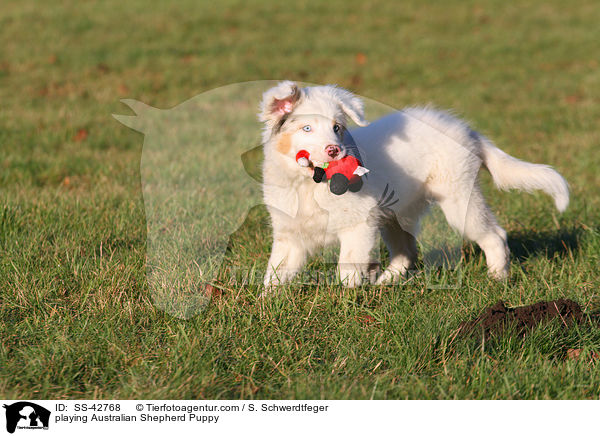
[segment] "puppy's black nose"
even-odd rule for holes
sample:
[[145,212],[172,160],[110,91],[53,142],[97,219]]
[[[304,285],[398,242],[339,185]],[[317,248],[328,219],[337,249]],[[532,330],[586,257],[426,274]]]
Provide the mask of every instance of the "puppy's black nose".
[[334,158],[340,153],[340,149],[339,146],[335,145],[328,145],[325,149],[326,153],[332,158]]

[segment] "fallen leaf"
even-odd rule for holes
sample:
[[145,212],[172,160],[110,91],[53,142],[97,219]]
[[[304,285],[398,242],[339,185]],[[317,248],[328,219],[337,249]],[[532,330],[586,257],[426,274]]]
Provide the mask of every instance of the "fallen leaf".
[[358,317],[358,321],[367,325],[374,323],[376,321],[374,317],[370,315],[363,315]]
[[126,95],[130,93],[130,92],[129,88],[125,85],[124,84],[120,84],[118,87],[118,91],[121,96]]
[[583,350],[581,349],[568,349],[567,352],[567,358],[570,359],[578,360],[582,357],[584,357],[588,358],[593,361],[600,359],[600,353],[598,352],[591,351],[587,354],[584,356],[581,354]]
[[351,81],[352,87],[356,88],[356,87],[360,86],[362,82],[362,78],[361,75],[357,74],[356,74],[351,77]]
[[363,65],[366,63],[367,59],[366,55],[364,53],[360,52],[356,54],[355,59],[358,65]]
[[88,131],[85,129],[83,128],[78,130],[73,139],[74,139],[75,142],[81,142],[85,140],[88,136]]
[[97,63],[97,68],[100,72],[105,73],[106,73],[110,72],[110,68],[107,64],[103,63],[99,63],[98,65]]
[[220,289],[210,284],[206,284],[204,287],[204,291],[206,296],[213,298],[221,297],[223,293],[224,292]]
[[71,177],[67,176],[63,179],[62,184],[63,186],[68,187],[71,183],[70,178]]

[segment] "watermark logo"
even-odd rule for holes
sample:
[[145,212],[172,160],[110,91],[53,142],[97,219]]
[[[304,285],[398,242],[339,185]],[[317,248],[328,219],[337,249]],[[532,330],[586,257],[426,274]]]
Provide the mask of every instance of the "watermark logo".
[[[257,119],[258,105],[265,91],[278,83],[271,81],[256,81],[229,85],[208,91],[169,109],[161,110],[135,100],[122,100],[136,115],[113,115],[117,120],[144,135],[140,172],[147,227],[146,255],[148,284],[156,307],[176,317],[189,318],[203,310],[210,303],[211,293],[206,291],[226,277],[229,287],[251,285],[262,286],[266,263],[264,246],[270,244],[270,224],[264,206],[291,217],[297,214],[298,198],[276,180],[269,185],[263,181],[264,156],[261,135],[262,126]],[[461,260],[462,237],[448,226],[441,210],[431,207],[432,213],[418,224],[422,231],[417,239],[425,268],[430,271],[435,283],[428,283],[429,288],[459,286],[460,276],[454,273]],[[365,187],[360,193],[375,198],[374,206],[366,218],[366,225],[378,227],[378,218],[392,217],[399,198],[398,187],[383,181],[377,190],[371,188],[382,174],[373,171],[364,176]],[[311,271],[305,271],[296,278],[329,277],[338,260],[334,249],[325,248],[319,254],[322,261]],[[398,109],[362,97],[369,119],[377,119]],[[248,264],[237,262],[224,266],[228,254],[235,245],[234,237],[240,237]],[[282,201],[268,204],[264,192],[270,188],[287,197]],[[383,243],[377,243],[371,253],[372,263],[382,263]],[[405,217],[397,216],[399,225],[407,229],[417,227],[415,223],[402,221]],[[363,156],[364,144],[357,142],[356,147]],[[445,136],[432,128],[433,135]]]
[[34,430],[41,429],[47,430],[49,426],[49,421],[51,412],[43,407],[31,402],[22,401],[8,405],[4,405],[6,417],[6,429],[10,434],[14,433],[16,429]]

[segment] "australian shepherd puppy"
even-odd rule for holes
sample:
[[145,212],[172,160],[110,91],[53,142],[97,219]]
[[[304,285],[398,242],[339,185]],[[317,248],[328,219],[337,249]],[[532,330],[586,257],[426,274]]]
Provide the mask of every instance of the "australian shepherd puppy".
[[[285,81],[264,93],[258,118],[264,123],[263,141],[264,149],[263,184],[264,200],[272,218],[273,244],[264,282],[267,291],[290,280],[300,271],[308,256],[325,245],[339,243],[340,247],[338,268],[339,278],[347,287],[358,286],[368,274],[372,251],[380,233],[389,251],[390,264],[377,279],[378,284],[393,282],[406,274],[416,260],[417,252],[416,239],[420,219],[433,201],[440,206],[449,224],[465,237],[477,243],[485,253],[489,274],[498,279],[507,278],[509,271],[509,253],[506,234],[487,205],[477,182],[477,175],[482,165],[489,170],[498,189],[542,190],[550,195],[559,211],[564,211],[569,201],[568,185],[559,173],[548,166],[521,161],[501,151],[488,139],[448,113],[426,108],[410,108],[387,115],[369,124],[364,117],[362,101],[350,92],[333,85],[301,88],[293,82]],[[340,195],[334,195],[326,184],[313,181],[314,166],[344,158],[350,147],[359,152],[362,165],[370,171],[362,177],[362,187],[356,192],[348,191]],[[302,150],[308,151],[311,160],[308,166],[299,165],[295,157]],[[347,117],[360,127],[347,130]]]

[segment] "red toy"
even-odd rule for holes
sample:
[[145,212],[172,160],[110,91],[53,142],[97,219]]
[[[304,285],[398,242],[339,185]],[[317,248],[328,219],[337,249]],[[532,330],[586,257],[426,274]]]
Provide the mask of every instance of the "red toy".
[[[363,183],[361,177],[370,170],[363,167],[359,159],[349,154],[338,160],[322,163],[320,166],[313,162],[314,168],[313,180],[318,183],[324,180],[330,180],[330,191],[337,195],[343,195],[346,191],[357,192],[361,189]],[[310,165],[310,154],[305,150],[300,150],[296,156],[296,160],[300,166],[307,167]]]

